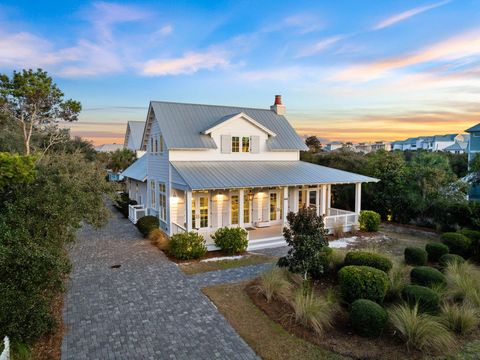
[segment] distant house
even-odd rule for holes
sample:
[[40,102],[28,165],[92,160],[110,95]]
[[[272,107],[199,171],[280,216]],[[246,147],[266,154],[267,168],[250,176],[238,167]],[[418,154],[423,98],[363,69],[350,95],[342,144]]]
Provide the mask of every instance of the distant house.
[[[392,143],[392,150],[400,150],[404,151],[408,150],[413,151],[419,150],[434,151],[444,151],[453,152],[457,151],[459,147],[461,148],[465,146],[463,143],[468,142],[468,136],[461,134],[448,134],[444,135],[424,136],[418,137],[414,137],[401,141],[396,141]],[[458,146],[454,145],[459,142]],[[453,149],[448,147],[453,146]]]
[[468,142],[455,142],[455,143],[443,149],[444,152],[448,152],[458,154],[462,154],[467,152]]
[[335,141],[328,143],[324,148],[324,150],[330,152],[339,149],[340,149],[345,145],[341,142],[339,141]]
[[[285,117],[285,109],[280,96],[276,96],[274,104],[268,109],[178,103],[155,101],[150,102],[141,148],[147,153],[122,173],[127,180],[129,196],[141,205],[130,207],[130,219],[136,223],[137,213],[147,213],[158,217],[161,229],[169,235],[191,231],[195,231],[205,237],[209,250],[215,249],[211,235],[220,227],[240,227],[247,230],[250,250],[285,245],[281,230],[287,223],[286,217],[289,212],[297,212],[300,207],[310,207],[324,217],[326,230],[332,231],[336,223],[341,225],[346,230],[357,225],[361,204],[361,183],[379,181],[370,177],[299,161],[300,151],[309,150]],[[331,208],[332,186],[336,184],[354,184],[356,190],[354,211]]]
[[124,147],[136,152],[137,157],[141,157],[145,152],[141,150],[142,143],[142,139],[145,126],[145,121],[128,121],[126,130],[125,134]]
[[112,143],[114,144],[104,144],[99,146],[95,148],[96,151],[101,152],[113,152],[117,150],[125,148],[124,147],[124,145],[120,144]]

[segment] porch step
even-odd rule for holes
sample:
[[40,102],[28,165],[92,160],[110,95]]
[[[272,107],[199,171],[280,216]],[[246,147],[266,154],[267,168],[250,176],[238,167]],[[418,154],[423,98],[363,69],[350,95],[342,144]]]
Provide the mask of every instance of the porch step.
[[272,248],[284,246],[287,246],[287,244],[284,239],[284,238],[280,236],[281,237],[274,237],[262,239],[254,240],[250,240],[249,243],[247,250],[258,250],[268,248]]

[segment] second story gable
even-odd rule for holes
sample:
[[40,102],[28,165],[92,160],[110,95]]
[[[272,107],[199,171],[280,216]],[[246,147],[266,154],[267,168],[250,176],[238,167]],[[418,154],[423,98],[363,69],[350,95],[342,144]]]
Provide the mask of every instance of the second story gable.
[[143,148],[153,153],[168,152],[168,161],[221,161],[250,160],[263,161],[282,160],[287,161],[299,160],[299,151],[308,149],[283,114],[284,108],[278,97],[271,109],[259,109],[223,106],[162,102],[151,102],[143,139]]

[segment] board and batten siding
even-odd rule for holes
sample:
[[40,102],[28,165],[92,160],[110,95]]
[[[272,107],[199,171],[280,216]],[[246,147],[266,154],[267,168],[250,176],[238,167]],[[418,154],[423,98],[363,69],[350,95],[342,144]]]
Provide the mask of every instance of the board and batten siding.
[[156,196],[155,201],[155,212],[159,217],[159,193],[158,186],[159,182],[165,183],[166,187],[166,195],[167,199],[166,204],[167,208],[166,213],[166,221],[160,220],[160,228],[169,233],[171,228],[170,223],[170,195],[171,191],[169,154],[168,149],[164,146],[164,153],[152,153],[151,148],[151,139],[159,136],[161,132],[157,121],[154,117],[147,146],[147,153],[143,156],[147,156],[147,208],[151,208],[151,193],[152,195],[151,186],[153,180],[155,183],[155,192]]
[[[247,120],[240,118],[235,121],[227,122],[224,126],[220,126],[210,134],[217,145],[217,149],[187,150],[182,150],[170,149],[169,154],[170,161],[233,161],[237,160],[246,161],[294,161],[299,160],[299,150],[277,151],[268,151],[267,144],[268,134]],[[231,136],[250,137],[252,151],[247,153],[240,152],[236,153],[231,153]]]

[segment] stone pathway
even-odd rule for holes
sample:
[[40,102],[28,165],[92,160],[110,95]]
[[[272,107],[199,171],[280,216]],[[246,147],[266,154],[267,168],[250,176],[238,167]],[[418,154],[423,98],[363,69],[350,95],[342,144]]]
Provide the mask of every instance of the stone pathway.
[[[203,284],[207,284],[243,278],[255,272],[249,268],[237,273],[233,271],[228,274],[215,274],[195,279],[186,277],[163,253],[142,238],[134,226],[117,211],[113,210],[111,219],[106,227],[96,230],[86,226],[79,231],[77,242],[69,250],[73,267],[64,306],[64,319],[66,330],[62,345],[62,359],[88,360],[101,359],[257,359],[256,355],[238,335],[198,287]],[[120,268],[110,268],[118,264]]]

